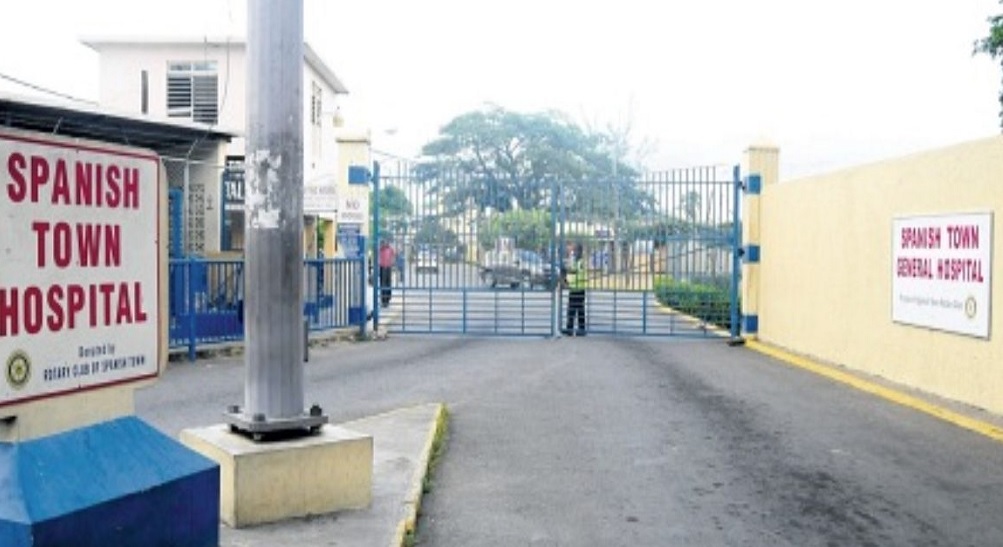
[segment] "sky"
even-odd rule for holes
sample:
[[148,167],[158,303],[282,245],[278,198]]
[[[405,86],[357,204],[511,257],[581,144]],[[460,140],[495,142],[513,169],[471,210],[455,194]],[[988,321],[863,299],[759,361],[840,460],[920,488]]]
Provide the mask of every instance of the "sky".
[[[997,0],[660,0],[507,0],[366,0],[362,1],[304,0],[304,37],[351,91],[340,105],[347,126],[372,130],[373,147],[410,158],[454,116],[491,104],[526,113],[558,109],[585,126],[629,128],[640,160],[648,170],[739,163],[748,145],[769,143],[780,147],[782,181],[997,135],[1001,67],[987,55],[972,56],[973,41],[988,33],[987,17],[1003,10]],[[0,35],[0,74],[69,95],[97,100],[98,55],[78,42],[82,36],[246,36],[245,0],[5,0],[1,9],[5,29]],[[0,91],[24,93],[25,89],[0,78]]]

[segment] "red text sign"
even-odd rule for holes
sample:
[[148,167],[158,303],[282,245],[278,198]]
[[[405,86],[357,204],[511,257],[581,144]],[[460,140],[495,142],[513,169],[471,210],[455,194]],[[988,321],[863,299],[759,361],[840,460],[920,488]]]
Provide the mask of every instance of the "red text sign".
[[993,225],[991,213],[977,213],[902,217],[893,220],[892,321],[986,338],[989,334],[991,311],[990,289],[991,285]]
[[0,384],[0,406],[155,377],[159,369],[160,260],[158,237],[160,205],[159,159],[148,151],[111,148],[28,133],[0,131],[0,364],[4,376]]

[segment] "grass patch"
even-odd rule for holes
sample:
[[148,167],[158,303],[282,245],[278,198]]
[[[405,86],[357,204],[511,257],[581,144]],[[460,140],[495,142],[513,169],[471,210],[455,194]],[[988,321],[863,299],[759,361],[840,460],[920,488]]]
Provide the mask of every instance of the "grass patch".
[[436,425],[436,429],[433,438],[428,466],[423,483],[423,493],[428,493],[432,490],[434,472],[440,462],[445,450],[445,442],[447,438],[448,432],[449,413],[448,408],[444,405],[441,413]]

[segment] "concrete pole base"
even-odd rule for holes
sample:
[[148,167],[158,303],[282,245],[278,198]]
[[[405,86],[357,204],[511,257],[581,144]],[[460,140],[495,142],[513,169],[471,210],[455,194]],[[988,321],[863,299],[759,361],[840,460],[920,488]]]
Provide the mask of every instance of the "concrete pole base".
[[301,415],[285,418],[270,418],[262,414],[247,415],[239,406],[230,406],[224,414],[224,418],[229,425],[231,432],[248,434],[254,441],[263,441],[270,436],[285,438],[317,434],[323,425],[328,422],[328,418],[319,406],[315,405]]
[[183,430],[180,436],[182,444],[220,464],[220,520],[234,528],[350,509],[366,508],[372,501],[373,438],[338,426],[323,425],[315,435],[264,443],[254,442],[245,435],[231,432],[229,424],[219,424],[202,428]]

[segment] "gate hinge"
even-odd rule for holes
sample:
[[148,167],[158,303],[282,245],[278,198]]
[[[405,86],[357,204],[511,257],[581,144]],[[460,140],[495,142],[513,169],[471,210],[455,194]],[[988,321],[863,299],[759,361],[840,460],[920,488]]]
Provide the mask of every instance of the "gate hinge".
[[761,194],[762,186],[762,180],[760,175],[756,174],[751,174],[746,177],[742,185],[743,190],[748,194],[753,195],[757,195]]

